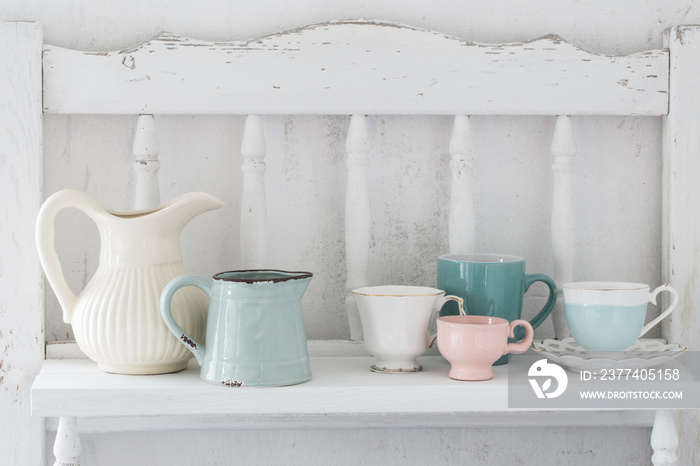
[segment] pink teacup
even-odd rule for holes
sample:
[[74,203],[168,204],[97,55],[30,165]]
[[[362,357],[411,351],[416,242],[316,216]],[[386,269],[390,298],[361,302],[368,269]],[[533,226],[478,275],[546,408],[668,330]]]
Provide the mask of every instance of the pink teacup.
[[[449,375],[451,379],[474,381],[493,379],[492,364],[506,353],[520,354],[528,350],[533,340],[534,331],[530,323],[523,320],[515,320],[510,323],[505,319],[496,317],[482,316],[459,315],[440,317],[437,322],[437,343],[440,352],[451,365]],[[525,338],[518,343],[508,343],[508,338],[514,338],[514,329],[517,325],[524,327],[526,332]]]

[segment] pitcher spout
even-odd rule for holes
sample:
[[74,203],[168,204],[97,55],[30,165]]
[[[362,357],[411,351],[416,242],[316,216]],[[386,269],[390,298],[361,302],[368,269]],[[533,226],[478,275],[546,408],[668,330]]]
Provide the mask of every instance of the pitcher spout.
[[310,274],[309,276],[295,280],[294,281],[294,282],[296,286],[296,290],[299,298],[301,299],[305,293],[311,281],[312,277]]
[[163,211],[170,211],[166,217],[165,222],[172,231],[181,231],[188,222],[198,215],[202,213],[220,208],[224,205],[219,199],[209,194],[201,192],[191,192],[176,197],[167,203],[163,205]]
[[102,246],[100,263],[115,265],[162,264],[182,261],[180,249],[180,236],[185,225],[197,215],[222,206],[222,202],[209,194],[197,192],[180,195],[165,203],[150,209],[127,212],[106,211],[105,226],[101,231]]
[[178,235],[187,223],[199,214],[222,207],[224,204],[217,198],[209,194],[201,192],[192,192],[177,196],[169,201],[149,209],[128,212],[107,210],[117,221],[122,220],[137,219],[148,224],[151,231],[166,231],[172,234]]

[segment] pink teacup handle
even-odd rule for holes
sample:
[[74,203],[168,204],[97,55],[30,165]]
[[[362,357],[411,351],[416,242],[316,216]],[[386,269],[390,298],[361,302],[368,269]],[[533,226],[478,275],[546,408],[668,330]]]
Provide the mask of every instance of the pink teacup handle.
[[522,320],[515,320],[509,324],[509,337],[514,339],[514,327],[521,326],[525,328],[526,334],[522,341],[515,343],[507,343],[506,350],[504,353],[519,354],[526,352],[530,347],[532,343],[534,335],[534,331],[532,325],[528,321]]
[[[467,315],[464,308],[464,299],[460,297],[452,295],[447,295],[439,298],[436,302],[433,309],[430,320],[431,323],[436,323],[437,318],[441,309],[448,301],[452,300],[457,302],[459,307],[460,315],[466,316]],[[434,333],[429,329],[427,338],[428,348],[432,348],[432,344],[433,345],[437,337],[437,329]]]

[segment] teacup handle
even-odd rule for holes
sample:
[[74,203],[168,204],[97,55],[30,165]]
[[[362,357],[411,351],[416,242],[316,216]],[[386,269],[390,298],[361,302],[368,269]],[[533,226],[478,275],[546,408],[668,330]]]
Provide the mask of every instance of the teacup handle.
[[438,325],[432,325],[437,319],[439,313],[443,306],[449,301],[456,301],[458,304],[460,315],[467,315],[464,308],[464,299],[458,296],[452,295],[446,295],[437,299],[430,317],[430,321],[431,325],[429,326],[427,342],[428,342],[428,348],[431,348],[437,337],[437,329],[433,333],[432,328]]
[[532,325],[528,321],[522,320],[515,320],[509,324],[509,338],[515,338],[514,331],[517,326],[521,326],[525,328],[525,337],[518,343],[507,343],[505,354],[509,353],[514,354],[520,354],[526,352],[530,347],[532,343],[534,335],[534,330]]
[[549,288],[549,296],[544,306],[536,316],[530,320],[530,322],[533,328],[539,327],[552,311],[557,300],[557,286],[552,278],[544,274],[530,274],[525,276],[525,293],[530,287],[530,286],[536,282],[542,282]]
[[672,312],[674,311],[678,303],[679,298],[675,289],[668,284],[658,287],[649,294],[647,300],[648,303],[656,304],[656,298],[659,293],[663,291],[667,291],[671,293],[672,297],[672,301],[668,308],[656,318],[643,327],[639,336],[640,337],[649,331],[653,327]]
[[211,281],[194,275],[183,275],[173,279],[165,286],[161,295],[160,304],[161,315],[167,327],[183,345],[193,353],[198,363],[202,365],[204,360],[205,352],[205,346],[195,340],[180,327],[173,317],[171,307],[172,298],[176,291],[185,286],[195,286],[205,292],[210,299],[212,290]]

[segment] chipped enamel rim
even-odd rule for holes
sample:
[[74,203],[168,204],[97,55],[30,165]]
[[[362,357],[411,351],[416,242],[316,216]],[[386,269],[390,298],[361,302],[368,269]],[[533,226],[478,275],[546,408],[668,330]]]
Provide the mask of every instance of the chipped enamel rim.
[[287,271],[271,269],[252,269],[250,270],[238,270],[222,272],[215,274],[212,278],[216,280],[228,282],[253,284],[256,283],[277,283],[301,279],[311,278],[313,274],[309,272],[293,271]]

